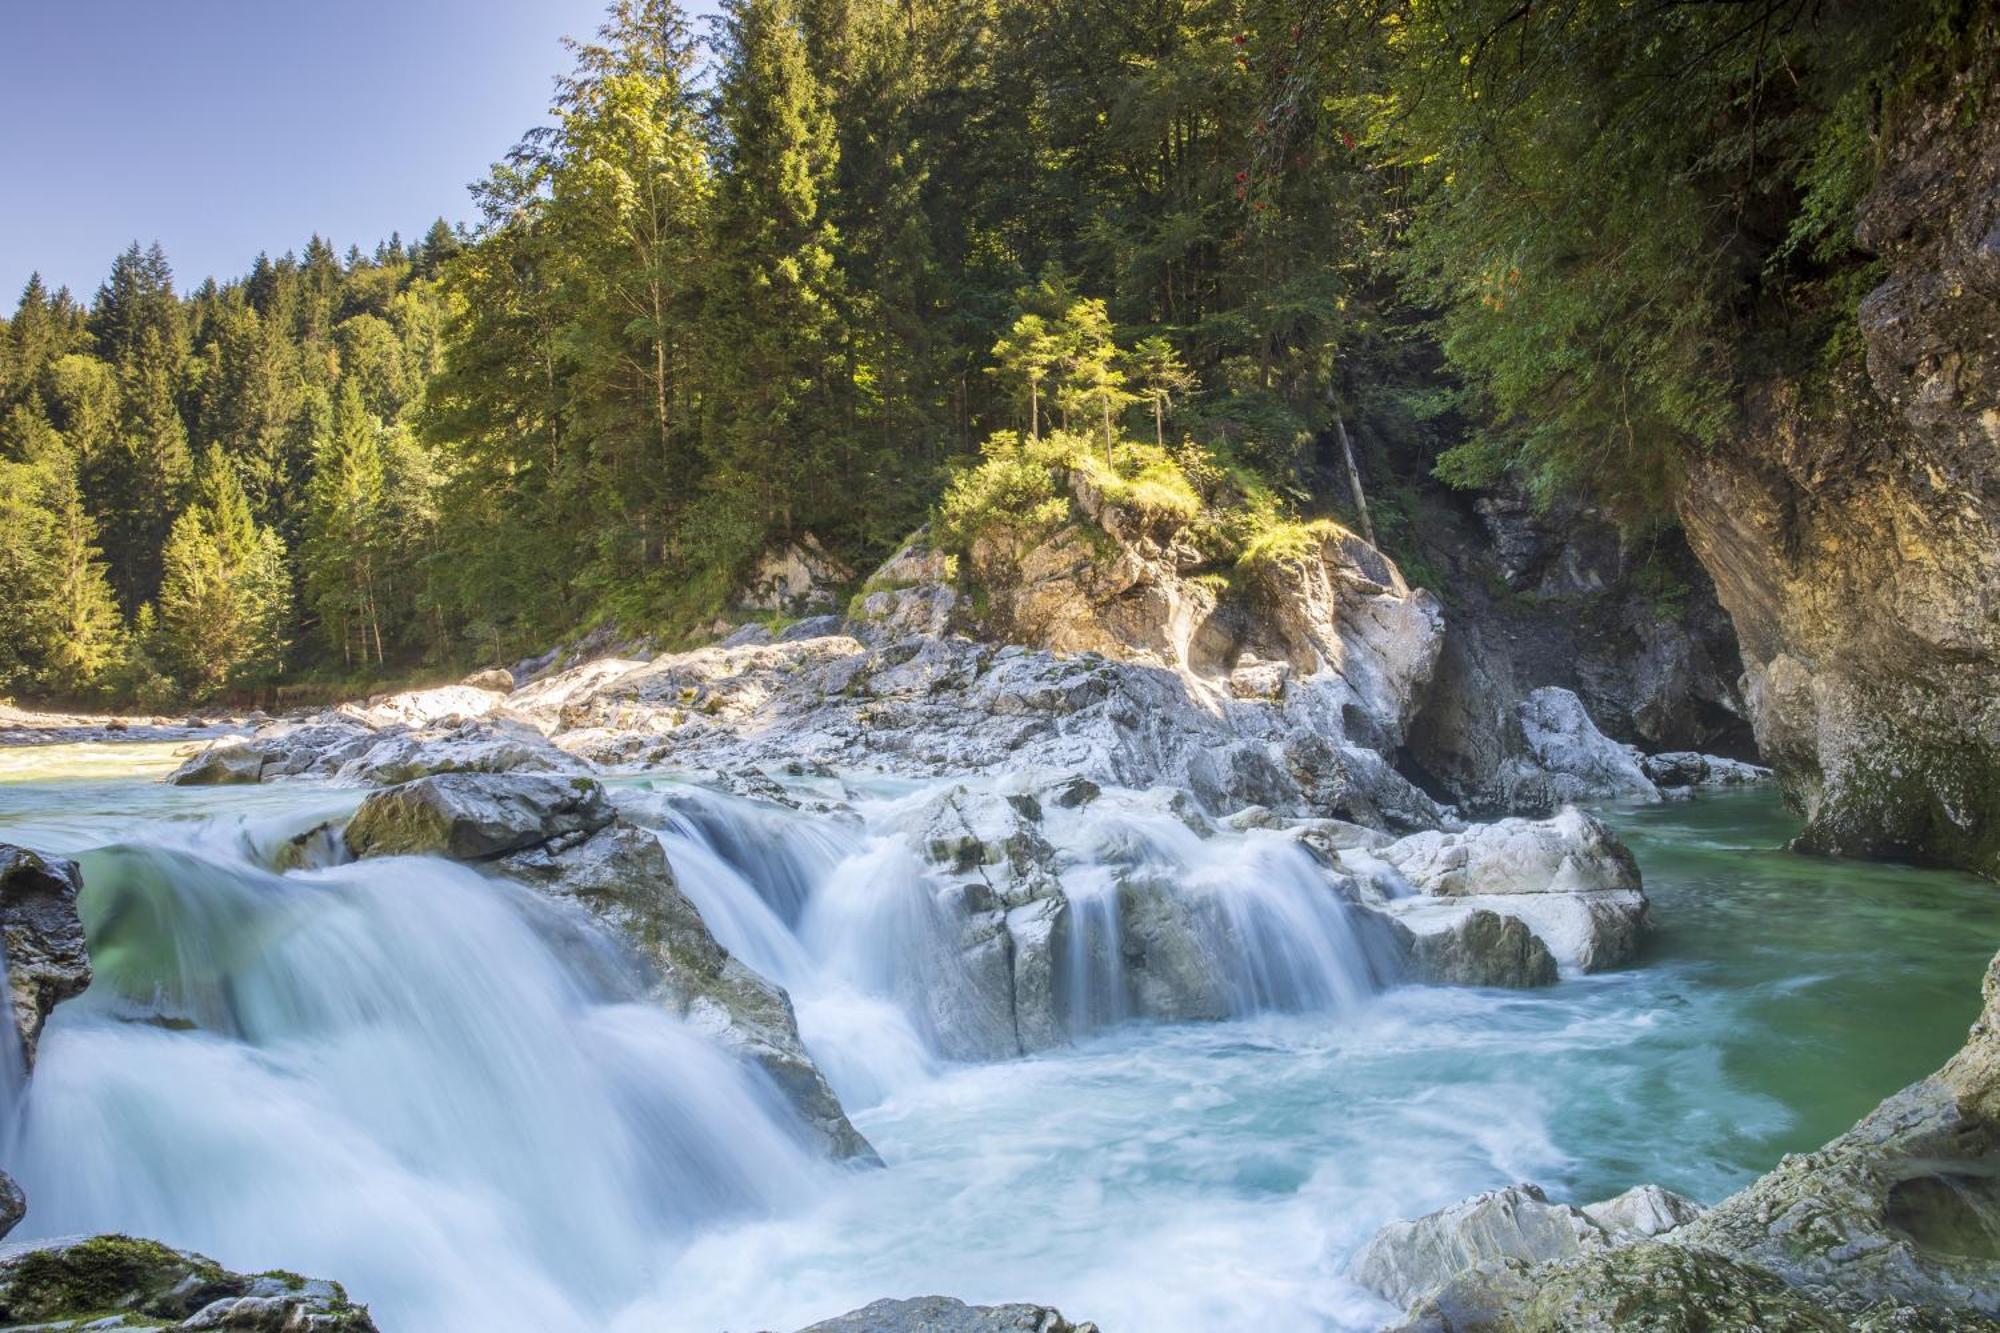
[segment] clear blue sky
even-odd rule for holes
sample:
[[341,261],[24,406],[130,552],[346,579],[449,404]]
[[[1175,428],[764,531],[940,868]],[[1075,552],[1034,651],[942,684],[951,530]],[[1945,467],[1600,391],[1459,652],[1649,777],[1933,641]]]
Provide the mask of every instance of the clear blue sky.
[[[367,249],[396,229],[411,240],[440,215],[454,222],[473,217],[465,187],[546,114],[552,80],[567,64],[558,39],[595,30],[603,0],[0,0],[0,265],[0,308],[8,314],[31,271],[87,300],[131,240],[162,243],[184,291],[208,276],[242,275],[259,251],[299,250],[316,230],[341,252],[354,242]],[[713,0],[689,8],[713,13]]]

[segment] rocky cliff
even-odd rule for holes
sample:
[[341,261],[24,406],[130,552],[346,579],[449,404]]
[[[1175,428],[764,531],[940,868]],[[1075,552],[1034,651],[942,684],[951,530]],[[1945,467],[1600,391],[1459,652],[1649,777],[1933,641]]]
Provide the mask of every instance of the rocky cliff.
[[1809,821],[1802,848],[1845,855],[1911,858],[2000,874],[2000,519],[2000,121],[1988,110],[1996,82],[1990,59],[1928,103],[1908,110],[1886,138],[1880,177],[1859,210],[1857,244],[1879,258],[1881,280],[1862,301],[1846,356],[1821,379],[1768,381],[1752,392],[1744,435],[1691,464],[1681,504],[1684,526],[1739,631],[1759,747]]

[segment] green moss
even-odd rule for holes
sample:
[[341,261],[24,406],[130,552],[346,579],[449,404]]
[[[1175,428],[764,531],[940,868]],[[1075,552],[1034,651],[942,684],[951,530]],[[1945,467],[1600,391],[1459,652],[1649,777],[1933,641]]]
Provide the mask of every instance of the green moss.
[[104,1235],[62,1248],[31,1251],[13,1263],[6,1274],[4,1292],[0,1294],[0,1319],[11,1322],[86,1317],[129,1311],[166,1318],[180,1318],[210,1300],[232,1292],[231,1276],[218,1265],[198,1256],[185,1255],[157,1242],[120,1235]]

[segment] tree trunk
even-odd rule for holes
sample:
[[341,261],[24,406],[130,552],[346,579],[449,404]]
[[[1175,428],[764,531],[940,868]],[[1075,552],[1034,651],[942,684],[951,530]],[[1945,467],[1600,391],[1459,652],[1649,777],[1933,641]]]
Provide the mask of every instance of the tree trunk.
[[1376,545],[1376,538],[1368,510],[1362,483],[1343,416],[1336,411],[1336,426],[1344,457],[1348,477],[1365,539],[1372,545]]

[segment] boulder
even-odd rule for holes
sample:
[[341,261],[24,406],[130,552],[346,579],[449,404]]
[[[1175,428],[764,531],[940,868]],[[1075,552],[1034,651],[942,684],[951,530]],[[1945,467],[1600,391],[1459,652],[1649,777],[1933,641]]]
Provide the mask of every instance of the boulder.
[[1420,1218],[1387,1224],[1357,1253],[1349,1268],[1355,1281],[1403,1308],[1439,1291],[1462,1272],[1497,1259],[1536,1264],[1609,1247],[1612,1238],[1578,1208],[1552,1201],[1534,1184],[1519,1184],[1477,1195]]
[[504,667],[493,667],[474,672],[463,679],[459,684],[468,689],[506,694],[512,692],[517,685],[513,671]]
[[346,842],[356,856],[439,855],[466,861],[484,860],[535,847],[566,835],[595,832],[611,823],[616,814],[601,785],[592,779],[513,774],[448,773],[423,778],[378,792],[363,801],[346,828]]
[[1097,1333],[1096,1324],[1074,1324],[1052,1308],[1030,1305],[970,1306],[956,1299],[932,1296],[903,1300],[882,1300],[839,1317],[814,1324],[798,1333]]
[[511,684],[510,672],[507,688],[474,686],[470,682],[421,690],[407,691],[371,699],[362,713],[365,720],[377,726],[402,725],[422,727],[445,721],[484,716],[502,704]]
[[1693,1221],[1703,1213],[1701,1206],[1686,1197],[1652,1184],[1643,1184],[1632,1188],[1609,1200],[1583,1206],[1582,1212],[1613,1236],[1650,1237],[1660,1235]]
[[1592,972],[1631,960],[1647,925],[1647,907],[1636,862],[1611,830],[1596,818],[1569,807],[1547,820],[1508,819],[1455,832],[1421,832],[1349,858],[1343,863],[1375,880],[1379,906],[1416,935],[1420,949],[1440,949],[1454,961],[1464,956],[1450,950],[1451,939],[1505,946],[1506,936],[1470,924],[1479,911],[1518,920],[1532,932],[1563,972]]
[[164,1325],[191,1330],[240,1330],[244,1333],[376,1333],[367,1308],[351,1303],[338,1283],[306,1279],[283,1271],[250,1276],[230,1272],[202,1255],[122,1235],[0,1245],[0,1326],[50,1328],[159,1328]]
[[207,748],[192,756],[167,776],[166,781],[178,785],[229,785],[252,784],[259,782],[266,762],[266,753],[257,746],[238,743],[224,743]]
[[429,775],[452,772],[573,774],[585,772],[588,766],[550,743],[537,728],[519,718],[488,716],[415,731],[400,730],[387,735],[340,764],[335,776],[345,783],[391,786]]
[[16,1181],[4,1171],[0,1171],[0,1239],[4,1239],[25,1216],[27,1209],[25,1195]]
[[44,1024],[56,1004],[81,993],[91,982],[91,965],[77,902],[83,884],[77,863],[0,842],[0,944],[14,1020],[26,1066],[32,1068]]
[[1640,763],[1648,778],[1663,789],[1749,785],[1770,780],[1773,775],[1769,769],[1742,761],[1690,751],[1677,751],[1644,756]]
[[1026,794],[1006,795],[959,785],[937,794],[903,819],[900,824],[928,859],[953,871],[997,874],[1002,877],[1026,874],[1046,866],[1054,851],[1039,829],[1042,811],[1036,798]]
[[1466,914],[1434,917],[1413,916],[1398,923],[1411,933],[1412,975],[1431,984],[1483,987],[1528,988],[1554,984],[1558,977],[1558,967],[1546,944],[1520,919],[1480,908]]
[[726,952],[712,937],[697,908],[681,891],[657,837],[620,819],[594,830],[569,832],[491,863],[493,871],[588,912],[633,947],[655,973],[657,997],[692,1024],[764,1071],[799,1111],[819,1144],[835,1158],[877,1160],[872,1148],[851,1125],[829,1085],[803,1046],[788,995]]
[[1526,759],[1514,761],[1507,778],[1515,808],[1551,808],[1569,802],[1615,798],[1659,799],[1658,788],[1645,773],[1637,751],[1604,735],[1590,718],[1581,700],[1570,690],[1546,686],[1529,693],[1518,706],[1518,717],[1527,752]]
[[744,608],[790,615],[810,614],[833,611],[837,604],[837,589],[851,581],[853,572],[824,550],[816,538],[809,534],[788,545],[767,553],[754,571],[739,602]]

